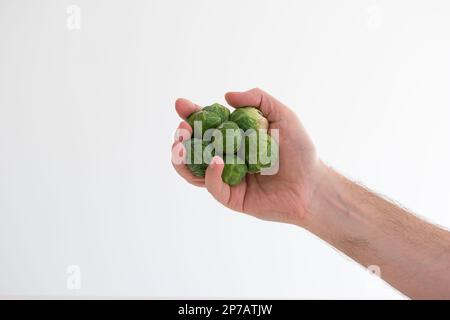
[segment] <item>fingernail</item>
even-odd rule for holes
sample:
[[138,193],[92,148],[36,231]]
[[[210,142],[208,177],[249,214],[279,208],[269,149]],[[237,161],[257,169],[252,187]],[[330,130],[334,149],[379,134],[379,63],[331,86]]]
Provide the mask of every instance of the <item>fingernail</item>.
[[221,157],[215,156],[213,160],[213,164],[215,165],[219,165],[223,164],[223,159]]

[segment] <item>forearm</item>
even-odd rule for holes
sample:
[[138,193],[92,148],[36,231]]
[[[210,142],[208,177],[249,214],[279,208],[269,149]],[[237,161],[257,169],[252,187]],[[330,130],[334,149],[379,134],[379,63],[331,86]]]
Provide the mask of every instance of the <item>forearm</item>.
[[450,298],[450,233],[418,218],[401,208],[343,177],[331,169],[329,169],[319,184],[308,208],[308,213],[300,225],[312,232],[364,266],[377,265],[380,269],[382,278],[399,290],[411,298]]

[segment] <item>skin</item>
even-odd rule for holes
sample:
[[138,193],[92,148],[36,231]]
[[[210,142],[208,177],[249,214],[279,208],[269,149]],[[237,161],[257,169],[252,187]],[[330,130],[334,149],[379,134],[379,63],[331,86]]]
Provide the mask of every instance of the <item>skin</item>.
[[[215,157],[207,169],[205,178],[194,177],[184,163],[185,151],[181,143],[190,137],[192,130],[186,121],[182,121],[178,128],[172,148],[172,161],[177,172],[191,184],[201,187],[206,187],[215,199],[232,210],[249,214],[261,219],[293,224],[301,227],[315,234],[365,267],[376,266],[380,269],[382,278],[407,296],[418,299],[450,299],[450,233],[419,218],[402,208],[347,179],[321,161],[317,154],[313,143],[295,113],[282,103],[260,89],[254,89],[244,92],[230,92],[225,95],[225,99],[231,107],[253,106],[258,107],[270,122],[270,128],[279,129],[280,159],[279,171],[276,175],[266,176],[256,174],[247,176],[241,184],[231,187],[222,182],[221,175],[224,165],[221,158]],[[193,112],[199,110],[199,106],[186,99],[178,99],[175,105],[176,111],[183,120]]]

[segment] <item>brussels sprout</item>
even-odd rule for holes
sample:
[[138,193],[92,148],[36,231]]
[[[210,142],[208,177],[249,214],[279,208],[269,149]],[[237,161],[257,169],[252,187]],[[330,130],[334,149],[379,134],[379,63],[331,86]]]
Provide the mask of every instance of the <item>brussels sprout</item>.
[[186,164],[193,174],[198,177],[204,177],[207,168],[213,156],[213,148],[211,144],[207,142],[200,139],[193,138],[184,142],[184,145],[186,149]]
[[213,112],[220,116],[221,118],[221,122],[224,122],[229,120],[230,113],[229,109],[222,105],[218,103],[215,103],[211,105],[205,107],[201,110]]
[[243,132],[236,123],[230,121],[226,121],[221,124],[213,133],[213,145],[217,154],[234,154],[238,151],[241,146],[242,142]]
[[199,136],[200,132],[196,132],[195,129],[195,124],[196,122],[200,122],[202,131],[201,132],[202,136],[208,129],[216,128],[217,127],[222,123],[221,116],[214,112],[204,110],[200,110],[200,111],[195,112],[188,117],[187,121],[194,131],[194,134],[197,138],[201,138]]
[[236,123],[239,127],[245,131],[251,129],[258,130],[263,129],[267,130],[269,126],[268,120],[264,117],[260,110],[254,107],[243,107],[237,109],[233,112],[232,112],[230,116],[230,120]]
[[232,186],[239,184],[246,175],[247,171],[246,163],[236,155],[230,156],[226,156],[224,168],[222,174],[222,180],[226,183]]
[[261,131],[252,131],[247,133],[245,137],[245,146],[239,150],[240,155],[245,154],[245,157],[248,168],[248,173],[252,174],[255,173],[261,172],[261,170],[265,168],[269,168],[276,164],[278,160],[278,156],[279,150],[278,143],[269,135],[265,131],[259,130]]

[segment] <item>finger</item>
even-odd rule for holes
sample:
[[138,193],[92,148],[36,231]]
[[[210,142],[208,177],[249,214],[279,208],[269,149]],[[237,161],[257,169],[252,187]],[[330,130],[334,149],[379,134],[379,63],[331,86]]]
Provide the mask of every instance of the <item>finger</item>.
[[192,129],[190,125],[185,121],[181,121],[179,125],[174,134],[174,141],[177,142],[182,142],[186,141],[190,139],[192,135]]
[[185,119],[194,112],[195,112],[201,109],[201,107],[195,104],[189,100],[182,98],[180,98],[176,100],[175,104],[175,108],[178,114],[181,118]]
[[228,103],[232,106],[236,108],[247,106],[253,106],[259,108],[265,117],[271,122],[279,120],[282,112],[287,108],[280,102],[276,99],[264,91],[258,88],[256,88],[243,92],[230,92],[226,93],[225,98]]
[[217,156],[215,156],[212,160],[206,171],[205,181],[205,185],[207,189],[213,196],[216,200],[225,205],[228,205],[231,193],[230,186],[223,182],[221,177],[224,166],[223,159]]
[[175,143],[172,149],[172,163],[174,167],[178,174],[182,177],[188,182],[196,186],[201,187],[205,187],[205,179],[203,178],[194,176],[185,163],[186,155],[186,150],[183,144],[179,142],[175,142]]

